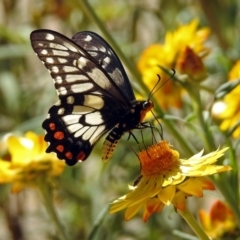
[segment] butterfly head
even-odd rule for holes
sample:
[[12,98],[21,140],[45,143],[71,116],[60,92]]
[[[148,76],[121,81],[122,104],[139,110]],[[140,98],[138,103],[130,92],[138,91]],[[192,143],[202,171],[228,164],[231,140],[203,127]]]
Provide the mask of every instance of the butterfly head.
[[148,112],[152,110],[154,106],[154,103],[150,100],[146,100],[148,101],[144,101],[142,104],[142,109],[140,113],[140,122],[142,122]]

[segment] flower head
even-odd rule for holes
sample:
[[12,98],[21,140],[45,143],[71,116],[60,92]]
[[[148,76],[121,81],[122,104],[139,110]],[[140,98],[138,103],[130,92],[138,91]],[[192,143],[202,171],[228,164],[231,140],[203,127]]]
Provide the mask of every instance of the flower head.
[[[146,85],[151,89],[156,82],[158,73],[161,77],[164,83],[169,76],[162,71],[160,67],[163,67],[167,69],[176,69],[177,73],[186,74],[190,77],[189,78],[195,81],[201,81],[206,75],[204,66],[202,62],[202,58],[207,55],[209,51],[203,44],[210,32],[208,28],[203,28],[198,31],[198,21],[194,19],[191,23],[181,26],[176,30],[172,32],[168,32],[166,35],[164,44],[154,44],[145,49],[139,59],[138,66],[140,72]],[[168,109],[169,106],[173,106],[177,108],[181,108],[182,104],[181,96],[183,91],[182,88],[172,81],[168,81],[157,93],[156,99],[159,99],[159,103],[163,108]]]
[[[238,85],[232,90],[227,94],[226,94],[221,102],[216,102],[213,107],[213,111],[212,111],[215,117],[222,120],[220,127],[221,131],[233,130],[232,133],[233,138],[239,138],[240,136],[240,85]],[[229,74],[229,81],[232,81],[238,78],[240,78],[240,59],[233,67]]]
[[193,156],[189,160],[180,159],[178,151],[174,150],[166,141],[160,141],[160,142],[151,146],[146,150],[142,151],[138,155],[141,165],[141,177],[136,186],[130,186],[130,192],[112,203],[110,212],[113,213],[126,208],[125,217],[127,221],[143,208],[143,220],[147,221],[148,217],[155,212],[159,212],[166,205],[173,204],[178,209],[184,211],[186,203],[186,198],[191,196],[202,197],[205,189],[211,190],[215,189],[213,184],[206,176],[225,171],[231,170],[230,166],[222,166],[214,165],[218,158],[220,158],[227,149],[227,148],[210,153],[206,155],[202,155],[203,151]]
[[234,232],[237,226],[237,223],[233,213],[229,207],[224,203],[218,200],[212,205],[212,206],[209,213],[207,213],[203,210],[199,210],[199,215],[200,221],[205,231],[209,237],[214,238],[212,239],[220,238],[227,235],[231,236]]
[[34,183],[39,180],[44,181],[51,182],[53,177],[60,175],[64,169],[65,165],[64,162],[58,160],[53,154],[48,154],[44,152],[48,144],[44,141],[43,136],[39,136],[32,132],[27,132],[24,137],[11,136],[6,140],[7,142],[8,151],[10,155],[10,161],[6,159],[0,159],[0,184],[12,183],[12,192],[17,193],[24,189],[27,186],[34,186]]

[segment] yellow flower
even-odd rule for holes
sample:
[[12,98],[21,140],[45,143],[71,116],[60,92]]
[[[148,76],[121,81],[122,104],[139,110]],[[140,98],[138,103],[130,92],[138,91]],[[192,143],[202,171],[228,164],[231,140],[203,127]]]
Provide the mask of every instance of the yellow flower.
[[17,193],[24,189],[27,186],[34,186],[37,181],[46,181],[50,183],[52,182],[52,178],[57,176],[61,174],[64,170],[65,166],[64,162],[58,160],[56,156],[52,154],[44,153],[47,145],[42,136],[38,136],[32,132],[27,132],[24,137],[11,136],[7,138],[7,143],[8,149],[10,156],[10,161],[5,159],[0,159],[0,184],[12,183],[12,192]]
[[180,53],[178,59],[177,58],[176,68],[180,74],[186,74],[190,77],[189,80],[195,82],[201,81],[206,78],[207,75],[205,69],[204,65],[202,61],[202,58],[197,55],[190,47],[186,46]]
[[[205,70],[202,61],[202,57],[206,55],[209,51],[203,44],[209,34],[209,28],[203,28],[197,31],[198,25],[198,20],[193,20],[190,24],[179,27],[176,31],[167,33],[166,35],[164,44],[155,44],[148,47],[141,55],[138,64],[138,68],[142,76],[145,83],[149,88],[151,90],[157,81],[157,74],[161,75],[161,82],[164,83],[168,77],[160,68],[159,66],[169,69],[176,69],[177,73],[188,74],[191,79],[199,81],[205,76]],[[164,109],[168,109],[170,105],[177,108],[181,108],[182,104],[181,94],[182,96],[182,88],[173,81],[168,81],[156,94],[156,99],[158,99],[159,103]],[[194,64],[192,61],[194,58]]]
[[[223,100],[220,102],[215,103],[213,107],[213,111],[212,111],[215,117],[222,120],[220,127],[222,131],[232,130],[232,128],[235,128],[232,134],[233,138],[239,138],[240,136],[240,122],[239,124],[240,118],[240,85],[239,85],[234,88],[234,89],[224,96]],[[229,81],[236,80],[234,79],[240,78],[240,59],[233,67],[229,74]]]
[[230,208],[224,203],[218,200],[212,206],[210,210],[209,214],[202,210],[199,211],[199,215],[200,221],[204,229],[208,236],[212,239],[218,239],[224,236],[226,237],[229,236],[229,237],[234,235],[234,232],[237,226],[236,220]]
[[200,152],[187,160],[181,159],[179,157],[179,152],[171,148],[171,146],[165,141],[160,141],[160,142],[151,146],[146,150],[140,152],[138,156],[141,166],[141,178],[134,186],[130,186],[130,192],[124,196],[113,202],[110,209],[110,214],[126,208],[125,219],[128,220],[143,208],[143,220],[147,221],[148,217],[155,212],[159,212],[166,205],[173,204],[178,209],[184,211],[186,203],[186,198],[191,196],[202,197],[205,189],[211,190],[215,189],[213,184],[206,176],[225,171],[231,170],[231,167],[214,165],[218,158],[220,158],[227,149],[227,148],[213,152],[203,156],[203,151]]

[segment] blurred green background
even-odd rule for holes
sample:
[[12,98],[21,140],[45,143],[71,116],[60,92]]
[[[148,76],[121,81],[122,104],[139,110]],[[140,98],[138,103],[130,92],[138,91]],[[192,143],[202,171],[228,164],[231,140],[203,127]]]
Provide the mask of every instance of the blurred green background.
[[[21,133],[30,130],[40,134],[44,134],[41,125],[47,114],[48,108],[58,100],[50,75],[32,50],[29,38],[31,31],[42,28],[51,29],[70,37],[78,31],[89,30],[102,35],[100,30],[88,17],[82,7],[81,0],[32,0],[0,0],[0,136],[10,133]],[[124,222],[124,211],[110,216],[105,210],[109,203],[127,192],[127,184],[132,184],[140,172],[138,160],[133,151],[128,146],[126,134],[120,142],[112,159],[107,163],[102,163],[100,155],[102,142],[98,143],[88,161],[71,168],[67,167],[64,173],[58,181],[54,197],[56,207],[62,223],[72,239],[130,240],[135,239],[184,239],[174,235],[173,231],[178,230],[188,233],[192,233],[190,229],[182,219],[177,215],[172,207],[165,207],[162,213],[153,215],[146,224],[142,222],[140,214],[129,222]],[[240,2],[236,0],[220,0],[214,1],[198,0],[151,0],[147,1],[139,0],[88,0],[89,3],[123,52],[135,65],[142,51],[150,44],[163,42],[166,32],[174,30],[180,23],[187,23],[195,18],[199,19],[201,26],[209,26],[212,32],[208,44],[212,52],[207,61],[208,70],[217,81],[226,81],[228,72],[232,63],[240,57]],[[59,239],[41,201],[38,192],[31,189],[16,195],[10,195],[8,187],[1,187],[0,206],[0,239],[7,240],[26,240]],[[191,209],[197,213],[204,203],[204,199],[193,199],[190,203]],[[95,233],[94,228],[97,232],[92,239],[90,233]],[[211,193],[209,202],[213,198],[215,193]]]

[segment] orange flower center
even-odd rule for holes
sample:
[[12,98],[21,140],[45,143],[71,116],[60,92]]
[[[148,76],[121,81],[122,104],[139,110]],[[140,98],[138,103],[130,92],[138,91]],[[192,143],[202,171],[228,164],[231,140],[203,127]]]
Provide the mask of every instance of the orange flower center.
[[171,171],[175,169],[179,166],[180,162],[179,161],[179,153],[175,150],[171,149],[169,144],[165,141],[160,141],[160,142],[151,146],[147,149],[142,151],[138,154],[141,164],[141,174],[146,176],[150,176],[158,174],[163,174],[167,171]]

